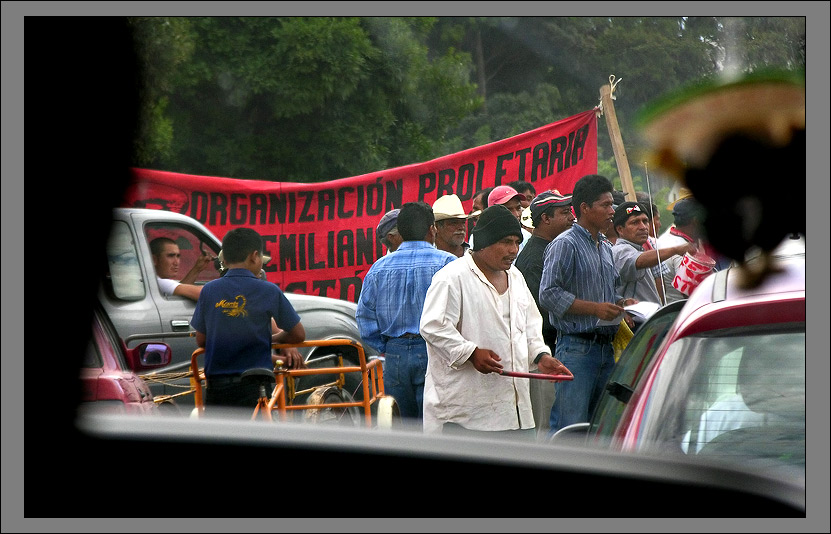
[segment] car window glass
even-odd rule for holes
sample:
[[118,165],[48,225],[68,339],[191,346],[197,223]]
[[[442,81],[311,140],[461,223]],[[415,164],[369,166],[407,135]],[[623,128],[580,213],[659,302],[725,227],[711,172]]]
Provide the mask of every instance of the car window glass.
[[[90,344],[95,352],[97,364],[95,367],[103,367],[103,358],[102,354],[110,354],[115,361],[117,368],[121,370],[129,370],[124,353],[124,346],[120,337],[109,319],[102,310],[94,310],[95,317],[94,320],[98,327],[93,329],[94,334]],[[89,354],[85,357],[90,358]]]
[[[609,384],[617,383],[634,388],[638,380],[641,376],[672,325],[682,306],[675,306],[672,310],[655,316],[640,327],[623,352],[609,380]],[[626,405],[623,401],[612,395],[606,390],[603,394],[591,422],[589,433],[590,439],[599,444],[606,443],[610,440],[619,421]]]
[[81,365],[82,368],[98,368],[102,367],[102,359],[96,345],[91,338],[88,344],[87,349],[84,354]]
[[721,461],[748,463],[764,469],[804,469],[805,448],[805,341],[804,327],[800,331],[736,332],[729,336],[691,337],[675,342],[665,357],[651,392],[643,429],[639,438],[641,445],[675,451]]
[[107,246],[108,272],[113,296],[119,299],[130,301],[143,299],[145,295],[145,290],[136,247],[128,224],[122,221],[113,221],[111,232]]

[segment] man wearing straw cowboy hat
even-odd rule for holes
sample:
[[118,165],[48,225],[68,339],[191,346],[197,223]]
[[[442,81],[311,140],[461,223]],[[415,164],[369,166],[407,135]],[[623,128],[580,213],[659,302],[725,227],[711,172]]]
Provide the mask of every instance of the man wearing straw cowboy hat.
[[542,318],[522,275],[513,265],[523,236],[518,219],[503,205],[494,205],[483,211],[474,230],[474,244],[471,252],[445,266],[434,275],[426,296],[419,331],[427,344],[428,362],[424,388],[424,432],[435,432],[523,438],[534,441],[536,433],[527,377],[517,377],[507,373],[527,373],[537,358],[540,371],[545,374],[570,375],[568,369],[552,356],[542,337]]
[[435,242],[436,248],[449,252],[458,257],[463,256],[469,246],[465,241],[467,234],[466,224],[468,216],[465,212],[458,195],[453,194],[440,196],[434,203],[432,207],[434,214],[437,231]]

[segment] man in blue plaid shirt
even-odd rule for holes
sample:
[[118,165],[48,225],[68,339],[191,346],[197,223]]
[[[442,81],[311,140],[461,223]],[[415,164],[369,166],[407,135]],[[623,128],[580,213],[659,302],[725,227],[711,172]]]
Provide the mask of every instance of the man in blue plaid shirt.
[[436,227],[432,208],[424,202],[411,202],[403,205],[397,220],[398,231],[403,241],[397,250],[378,259],[370,268],[365,276],[357,305],[356,318],[363,342],[378,350],[385,358],[383,374],[385,392],[395,398],[403,418],[423,419],[423,391],[427,366],[427,351],[425,342],[419,333],[419,324],[426,294],[434,274],[448,263],[457,259],[455,255],[435,248]]

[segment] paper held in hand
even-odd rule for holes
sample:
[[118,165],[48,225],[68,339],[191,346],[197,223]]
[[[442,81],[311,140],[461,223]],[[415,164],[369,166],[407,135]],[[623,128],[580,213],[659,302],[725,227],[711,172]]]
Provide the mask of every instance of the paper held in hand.
[[600,327],[603,326],[618,326],[624,318],[624,313],[622,313],[611,320],[604,320],[598,319],[596,326]]
[[624,307],[625,311],[627,312],[635,318],[641,321],[645,321],[655,313],[661,306],[660,304],[646,301],[641,301],[636,304]]

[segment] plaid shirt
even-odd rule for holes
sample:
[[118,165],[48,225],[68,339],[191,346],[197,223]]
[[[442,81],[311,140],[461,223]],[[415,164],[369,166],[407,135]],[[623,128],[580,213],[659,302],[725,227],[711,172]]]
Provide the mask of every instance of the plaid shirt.
[[396,251],[380,258],[371,266],[364,279],[357,307],[356,318],[363,341],[382,353],[386,353],[386,343],[389,338],[394,338],[407,333],[418,333],[422,311],[426,294],[435,273],[447,264],[457,259],[456,255],[437,249],[427,241],[404,241]]

